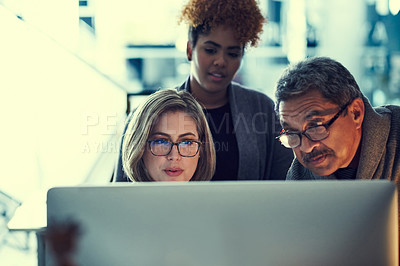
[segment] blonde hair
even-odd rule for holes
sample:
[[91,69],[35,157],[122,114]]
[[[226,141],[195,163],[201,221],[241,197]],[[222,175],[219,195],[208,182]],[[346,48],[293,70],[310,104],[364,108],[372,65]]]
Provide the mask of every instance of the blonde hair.
[[216,158],[213,140],[206,118],[200,105],[193,97],[190,93],[173,89],[163,89],[149,95],[145,102],[137,108],[128,124],[124,137],[122,148],[122,163],[125,172],[132,181],[137,181],[141,182],[150,181],[154,181],[149,175],[142,158],[146,147],[148,138],[159,117],[163,114],[170,111],[183,111],[192,117],[195,121],[200,140],[202,142],[200,150],[200,156],[196,170],[190,181],[207,181],[211,179],[215,170]]

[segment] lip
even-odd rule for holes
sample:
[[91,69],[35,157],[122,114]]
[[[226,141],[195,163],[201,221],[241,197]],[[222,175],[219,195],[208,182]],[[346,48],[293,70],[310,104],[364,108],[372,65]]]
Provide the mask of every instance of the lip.
[[322,164],[326,159],[328,155],[326,154],[322,155],[320,155],[313,158],[309,160],[309,163],[315,166]]
[[220,81],[224,79],[225,77],[225,75],[221,73],[217,72],[210,72],[209,75],[212,80],[215,81],[219,82]]
[[183,173],[183,169],[179,168],[168,168],[164,169],[164,171],[167,175],[171,177],[175,177],[181,175]]

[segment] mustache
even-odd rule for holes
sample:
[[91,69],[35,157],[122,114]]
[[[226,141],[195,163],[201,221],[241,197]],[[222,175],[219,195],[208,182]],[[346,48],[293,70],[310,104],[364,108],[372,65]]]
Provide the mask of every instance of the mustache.
[[335,154],[333,150],[332,149],[324,148],[326,149],[318,150],[314,149],[309,153],[306,154],[302,156],[302,160],[304,163],[308,163],[318,156],[333,155]]

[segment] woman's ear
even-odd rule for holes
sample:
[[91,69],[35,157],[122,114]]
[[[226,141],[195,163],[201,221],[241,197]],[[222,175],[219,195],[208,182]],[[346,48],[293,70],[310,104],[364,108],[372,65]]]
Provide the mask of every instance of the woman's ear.
[[349,113],[351,116],[351,117],[356,125],[357,128],[361,128],[364,117],[365,111],[365,106],[363,100],[360,98],[355,98],[349,107]]
[[188,40],[187,45],[186,53],[188,61],[191,61],[192,59],[192,45],[190,41],[189,42]]

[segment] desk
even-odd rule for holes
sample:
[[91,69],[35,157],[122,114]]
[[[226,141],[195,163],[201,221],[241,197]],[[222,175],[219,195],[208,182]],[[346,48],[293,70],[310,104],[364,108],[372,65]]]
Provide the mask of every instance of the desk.
[[34,193],[27,198],[16,210],[14,215],[7,225],[10,232],[18,232],[35,233],[37,238],[37,246],[38,266],[44,266],[44,241],[41,232],[45,229],[47,224],[46,201],[47,190],[41,190]]

